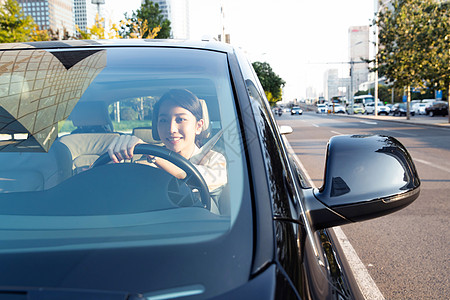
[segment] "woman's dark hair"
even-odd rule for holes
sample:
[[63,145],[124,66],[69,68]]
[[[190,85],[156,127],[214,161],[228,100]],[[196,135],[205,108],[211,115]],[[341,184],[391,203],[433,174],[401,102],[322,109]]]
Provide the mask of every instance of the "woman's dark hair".
[[[155,140],[160,140],[158,129],[158,120],[159,112],[160,108],[163,103],[168,103],[172,105],[181,107],[187,110],[193,114],[197,121],[203,118],[203,113],[202,106],[199,99],[193,93],[186,89],[172,89],[167,92],[161,96],[160,100],[155,104],[153,109],[152,124],[152,135]],[[197,146],[200,147],[203,140],[209,135],[204,129],[200,134],[196,136],[196,140],[195,141]]]

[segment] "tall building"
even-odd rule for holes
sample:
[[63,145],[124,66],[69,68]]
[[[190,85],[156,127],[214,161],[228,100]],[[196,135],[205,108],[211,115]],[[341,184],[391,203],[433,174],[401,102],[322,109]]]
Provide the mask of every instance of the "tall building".
[[95,23],[95,18],[98,11],[98,7],[96,4],[92,4],[92,0],[74,0],[74,15],[75,23],[81,30],[86,31],[88,27],[92,27]]
[[[189,0],[153,0],[153,2],[158,4],[160,9],[163,16],[171,22],[171,34],[174,39],[189,39],[190,35],[189,22]],[[144,0],[142,0],[143,4]]]
[[73,0],[17,0],[19,4],[20,4],[25,15],[30,15],[41,30],[43,29],[48,30],[59,31],[62,36],[65,29],[70,35],[73,35],[75,30],[73,14]]
[[349,39],[349,46],[350,76],[350,86],[348,90],[351,94],[347,96],[352,99],[351,95],[357,92],[360,84],[368,80],[369,70],[369,65],[364,60],[369,60],[369,50],[370,46],[369,35],[369,26],[353,26],[348,29]]

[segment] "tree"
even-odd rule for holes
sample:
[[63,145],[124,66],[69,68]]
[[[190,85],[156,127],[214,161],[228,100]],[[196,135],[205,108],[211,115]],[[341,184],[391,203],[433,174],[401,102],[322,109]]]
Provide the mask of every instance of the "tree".
[[271,67],[267,62],[253,62],[252,65],[262,85],[268,99],[272,103],[274,103],[281,100],[282,94],[282,88],[285,85],[285,81],[274,72]]
[[89,27],[86,31],[81,30],[76,24],[75,26],[79,34],[80,39],[109,39],[120,38],[118,26],[110,23],[107,29],[103,24],[105,23],[104,18],[99,18],[99,14],[96,14],[95,22],[93,26]]
[[163,39],[170,38],[171,34],[171,25],[170,21],[164,18],[158,4],[149,0],[145,0],[141,5],[140,9],[135,12],[133,10],[131,18],[128,18],[127,14],[125,14],[125,18],[130,21],[126,22],[122,22],[120,33],[121,36],[125,38],[131,37],[146,38],[152,38]]
[[398,87],[425,87],[435,90],[446,90],[450,92],[449,86],[450,82],[450,22],[449,13],[450,3],[431,0],[393,0],[391,10],[387,7],[380,11],[376,22],[379,28],[379,37],[380,49],[377,55],[380,74],[385,76]]
[[34,21],[31,16],[26,16],[22,13],[20,5],[14,0],[6,0],[0,7],[0,43],[22,42],[26,42],[30,39],[30,35],[32,31],[35,27]]

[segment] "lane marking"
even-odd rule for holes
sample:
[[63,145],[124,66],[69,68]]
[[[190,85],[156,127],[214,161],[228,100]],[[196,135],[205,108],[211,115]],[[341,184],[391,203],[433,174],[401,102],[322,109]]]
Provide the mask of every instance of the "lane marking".
[[330,132],[338,135],[342,135],[342,133],[336,131],[332,131]]
[[[363,295],[366,300],[386,300],[370,275],[346,236],[340,226],[331,228],[334,232],[343,251],[345,257],[354,275],[354,277]],[[298,156],[294,156],[296,161],[304,171],[304,173],[307,179],[311,184],[313,188],[316,188],[309,174],[304,166]],[[293,150],[289,143],[288,144],[293,152]]]
[[376,125],[379,123],[372,121],[359,121],[362,123],[372,125]]
[[340,227],[335,227],[331,229],[333,229],[338,240],[343,250],[345,256],[351,268],[356,280],[359,287],[363,295],[366,300],[383,300],[385,299],[381,292],[374,281],[370,275],[346,236]]
[[318,127],[320,126],[316,124],[312,124],[313,125],[311,126]]
[[421,163],[438,169],[446,172],[450,173],[450,171],[448,167],[444,167],[439,165],[434,164],[430,162],[415,158],[413,158],[413,161],[416,161]]

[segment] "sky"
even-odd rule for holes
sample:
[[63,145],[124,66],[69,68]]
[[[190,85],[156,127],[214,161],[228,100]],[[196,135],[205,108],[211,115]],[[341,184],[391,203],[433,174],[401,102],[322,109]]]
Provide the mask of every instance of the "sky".
[[[269,63],[272,68],[286,83],[283,96],[283,101],[290,101],[295,98],[300,99],[305,97],[307,87],[313,87],[319,92],[323,91],[323,80],[326,69],[337,68],[344,77],[348,72],[348,65],[331,63],[348,62],[348,27],[353,26],[369,25],[374,15],[375,0],[220,0],[190,0],[190,19],[191,39],[199,39],[204,36],[217,36],[224,24],[225,32],[231,34],[231,44],[243,49],[251,61],[260,61]],[[111,19],[115,22],[123,19],[124,12],[130,13],[140,7],[141,0],[106,0],[105,9]],[[222,22],[220,10],[221,4],[224,9],[224,18]]]

